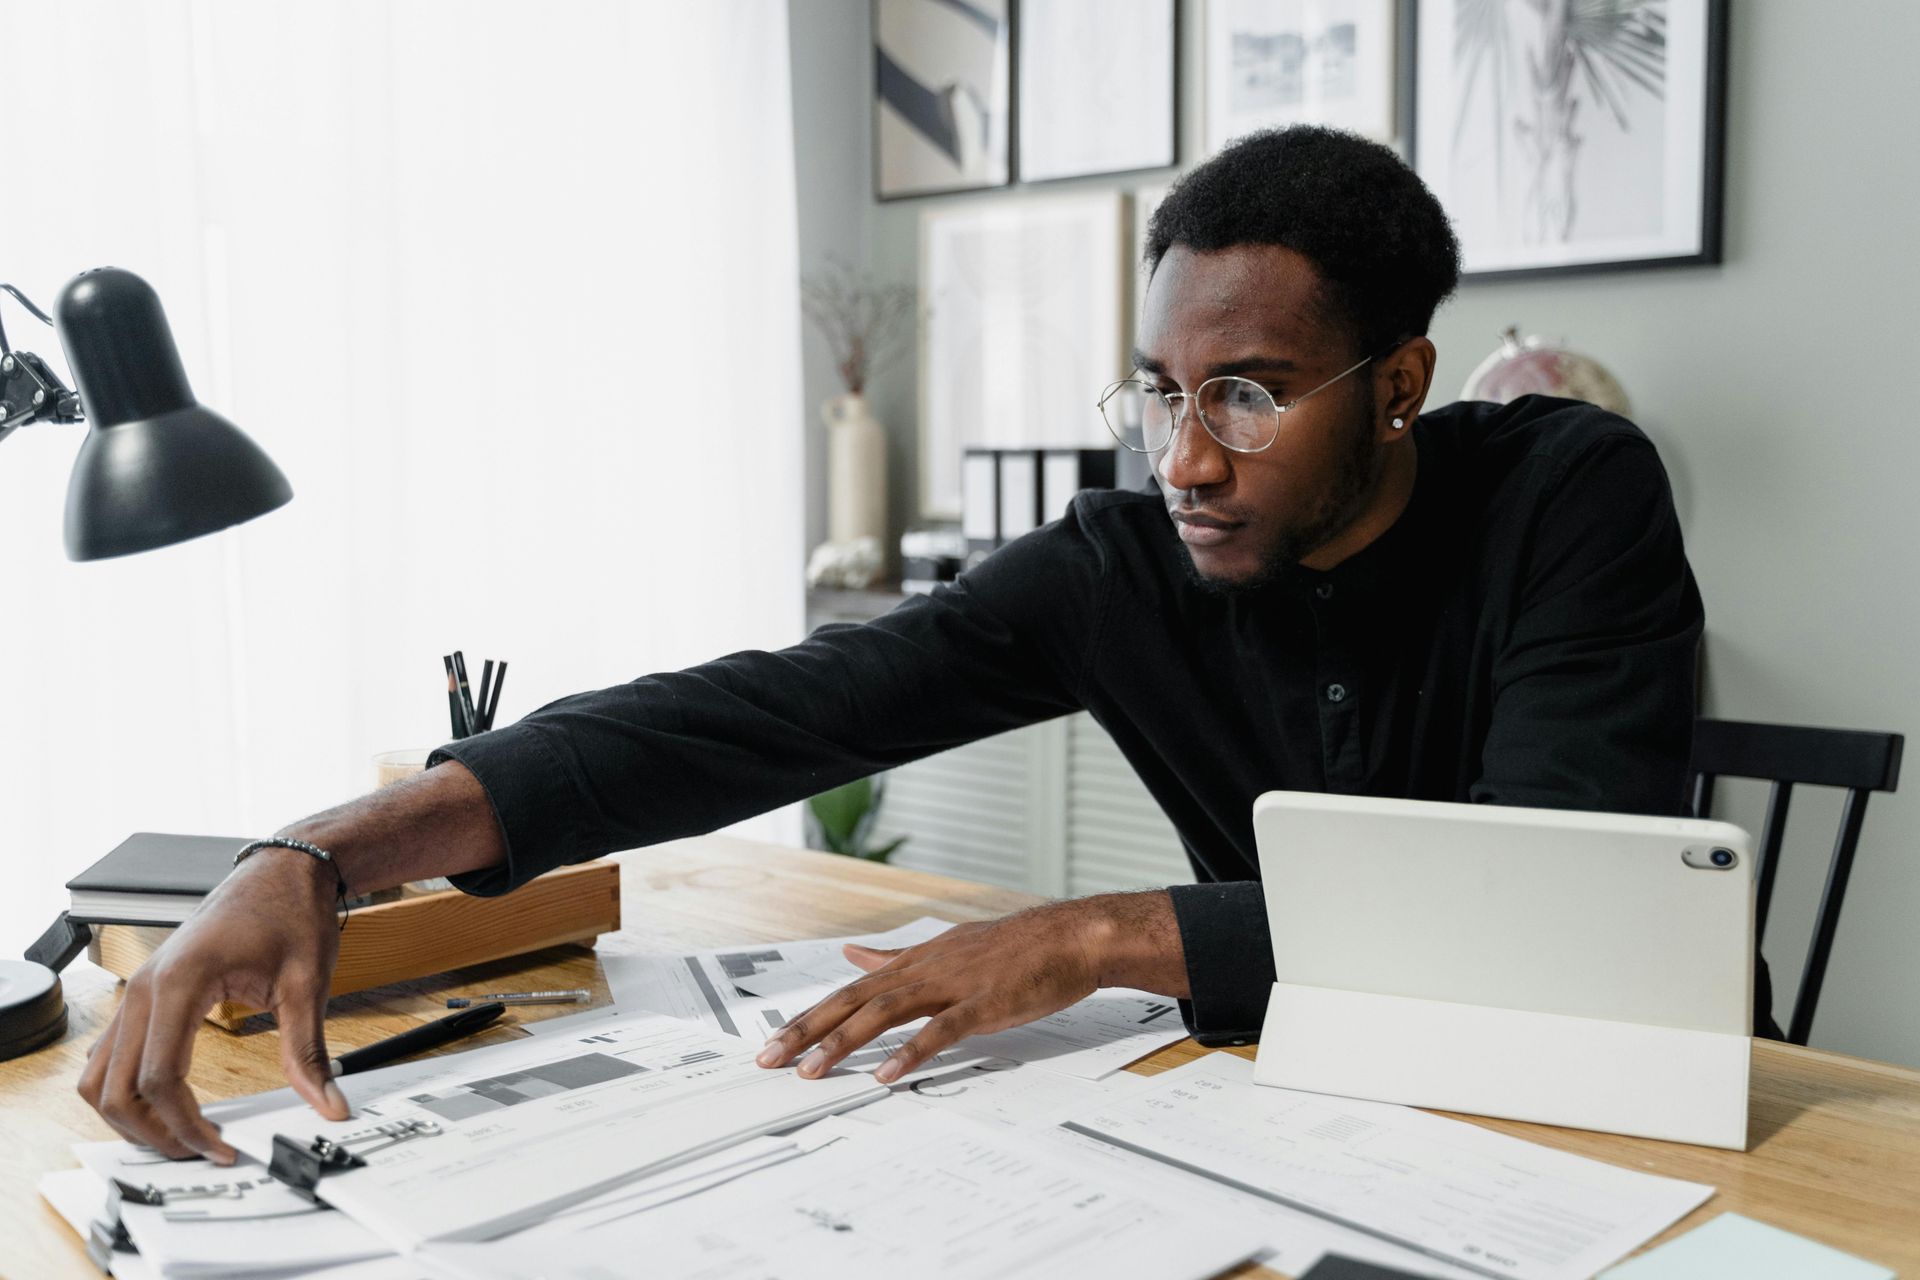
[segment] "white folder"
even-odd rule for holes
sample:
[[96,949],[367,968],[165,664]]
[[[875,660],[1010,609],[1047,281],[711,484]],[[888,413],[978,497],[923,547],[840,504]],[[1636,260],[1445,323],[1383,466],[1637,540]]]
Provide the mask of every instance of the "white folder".
[[1253,816],[1277,967],[1254,1074],[1261,1084],[1742,1150],[1746,1149],[1753,948],[1753,860],[1747,833],[1727,823],[1275,792],[1260,797]]

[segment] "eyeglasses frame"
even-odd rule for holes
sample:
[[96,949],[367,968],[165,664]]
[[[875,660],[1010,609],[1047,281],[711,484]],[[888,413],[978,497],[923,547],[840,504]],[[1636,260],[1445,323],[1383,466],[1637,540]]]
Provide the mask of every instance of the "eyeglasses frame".
[[[1347,377],[1379,357],[1370,354],[1312,389],[1283,404],[1275,402],[1271,393],[1257,382],[1239,375],[1222,375],[1205,380],[1192,392],[1165,393],[1136,377],[1118,380],[1107,387],[1095,405],[1101,412],[1103,422],[1121,446],[1132,452],[1149,455],[1170,447],[1178,437],[1186,419],[1189,406],[1193,406],[1193,413],[1209,436],[1222,447],[1236,453],[1257,454],[1271,447],[1280,437],[1279,427],[1286,414],[1314,395]],[[1210,384],[1229,380],[1245,381],[1262,391],[1275,411],[1275,428],[1269,440],[1256,448],[1244,448],[1223,441],[1207,422],[1204,414],[1197,406],[1197,398]],[[1154,449],[1136,448],[1120,438],[1105,415],[1105,404],[1119,388],[1128,383],[1138,383],[1148,391],[1167,401],[1172,422],[1167,443]],[[1175,412],[1172,403],[1176,398],[1184,401]]]

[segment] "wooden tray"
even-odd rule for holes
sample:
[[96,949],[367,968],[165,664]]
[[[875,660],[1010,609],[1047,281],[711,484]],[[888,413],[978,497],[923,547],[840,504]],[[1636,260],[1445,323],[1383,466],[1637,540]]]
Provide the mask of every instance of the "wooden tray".
[[[620,865],[609,860],[597,860],[549,872],[507,895],[485,899],[450,889],[425,893],[407,890],[396,900],[354,910],[344,931],[330,995],[342,995],[568,943],[591,945],[600,934],[620,929]],[[172,932],[167,926],[95,925],[88,955],[95,963],[124,979],[136,971]],[[206,1019],[231,1032],[258,1010],[224,1001],[210,1009]]]

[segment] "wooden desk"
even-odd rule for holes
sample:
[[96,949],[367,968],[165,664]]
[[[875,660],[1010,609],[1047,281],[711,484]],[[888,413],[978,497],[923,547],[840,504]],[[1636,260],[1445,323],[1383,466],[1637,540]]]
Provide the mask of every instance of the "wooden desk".
[[[1476,1121],[1504,1132],[1628,1167],[1713,1184],[1719,1193],[1672,1231],[1674,1235],[1724,1211],[1735,1210],[1920,1278],[1920,1071],[1764,1042],[1755,1045],[1751,1152],[1746,1154],[1502,1121]],[[920,873],[722,837],[704,837],[623,856],[625,933],[602,944],[653,950],[689,950],[741,941],[827,936],[888,928],[927,914],[972,920],[1031,904],[1027,895]],[[118,986],[109,975],[81,961],[65,975],[73,1029],[59,1045],[0,1066],[0,1275],[25,1278],[96,1277],[75,1236],[39,1199],[34,1184],[44,1171],[73,1166],[70,1143],[114,1136],[73,1091],[87,1049],[116,1006]],[[439,1015],[448,990],[592,987],[604,1003],[607,988],[593,952],[562,949],[334,1001],[328,1023],[333,1051],[360,1046]],[[200,1036],[191,1083],[204,1100],[246,1094],[282,1085],[272,1033],[231,1036],[208,1028]],[[1133,1068],[1152,1075],[1205,1052],[1185,1040]],[[466,1048],[523,1035],[508,1022],[457,1046]],[[519,1009],[509,1016],[526,1021],[577,1011],[565,1005]]]

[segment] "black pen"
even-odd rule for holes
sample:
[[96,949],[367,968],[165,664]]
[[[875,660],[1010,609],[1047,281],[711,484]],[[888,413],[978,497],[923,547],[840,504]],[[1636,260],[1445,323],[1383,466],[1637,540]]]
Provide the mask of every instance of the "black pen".
[[468,737],[481,731],[479,719],[472,698],[463,651],[456,649],[452,655],[454,669],[462,711],[468,728]]
[[469,1008],[341,1055],[332,1061],[331,1074],[336,1077],[376,1068],[398,1059],[433,1049],[483,1029],[498,1019],[506,1009],[503,1003],[490,1003]]

